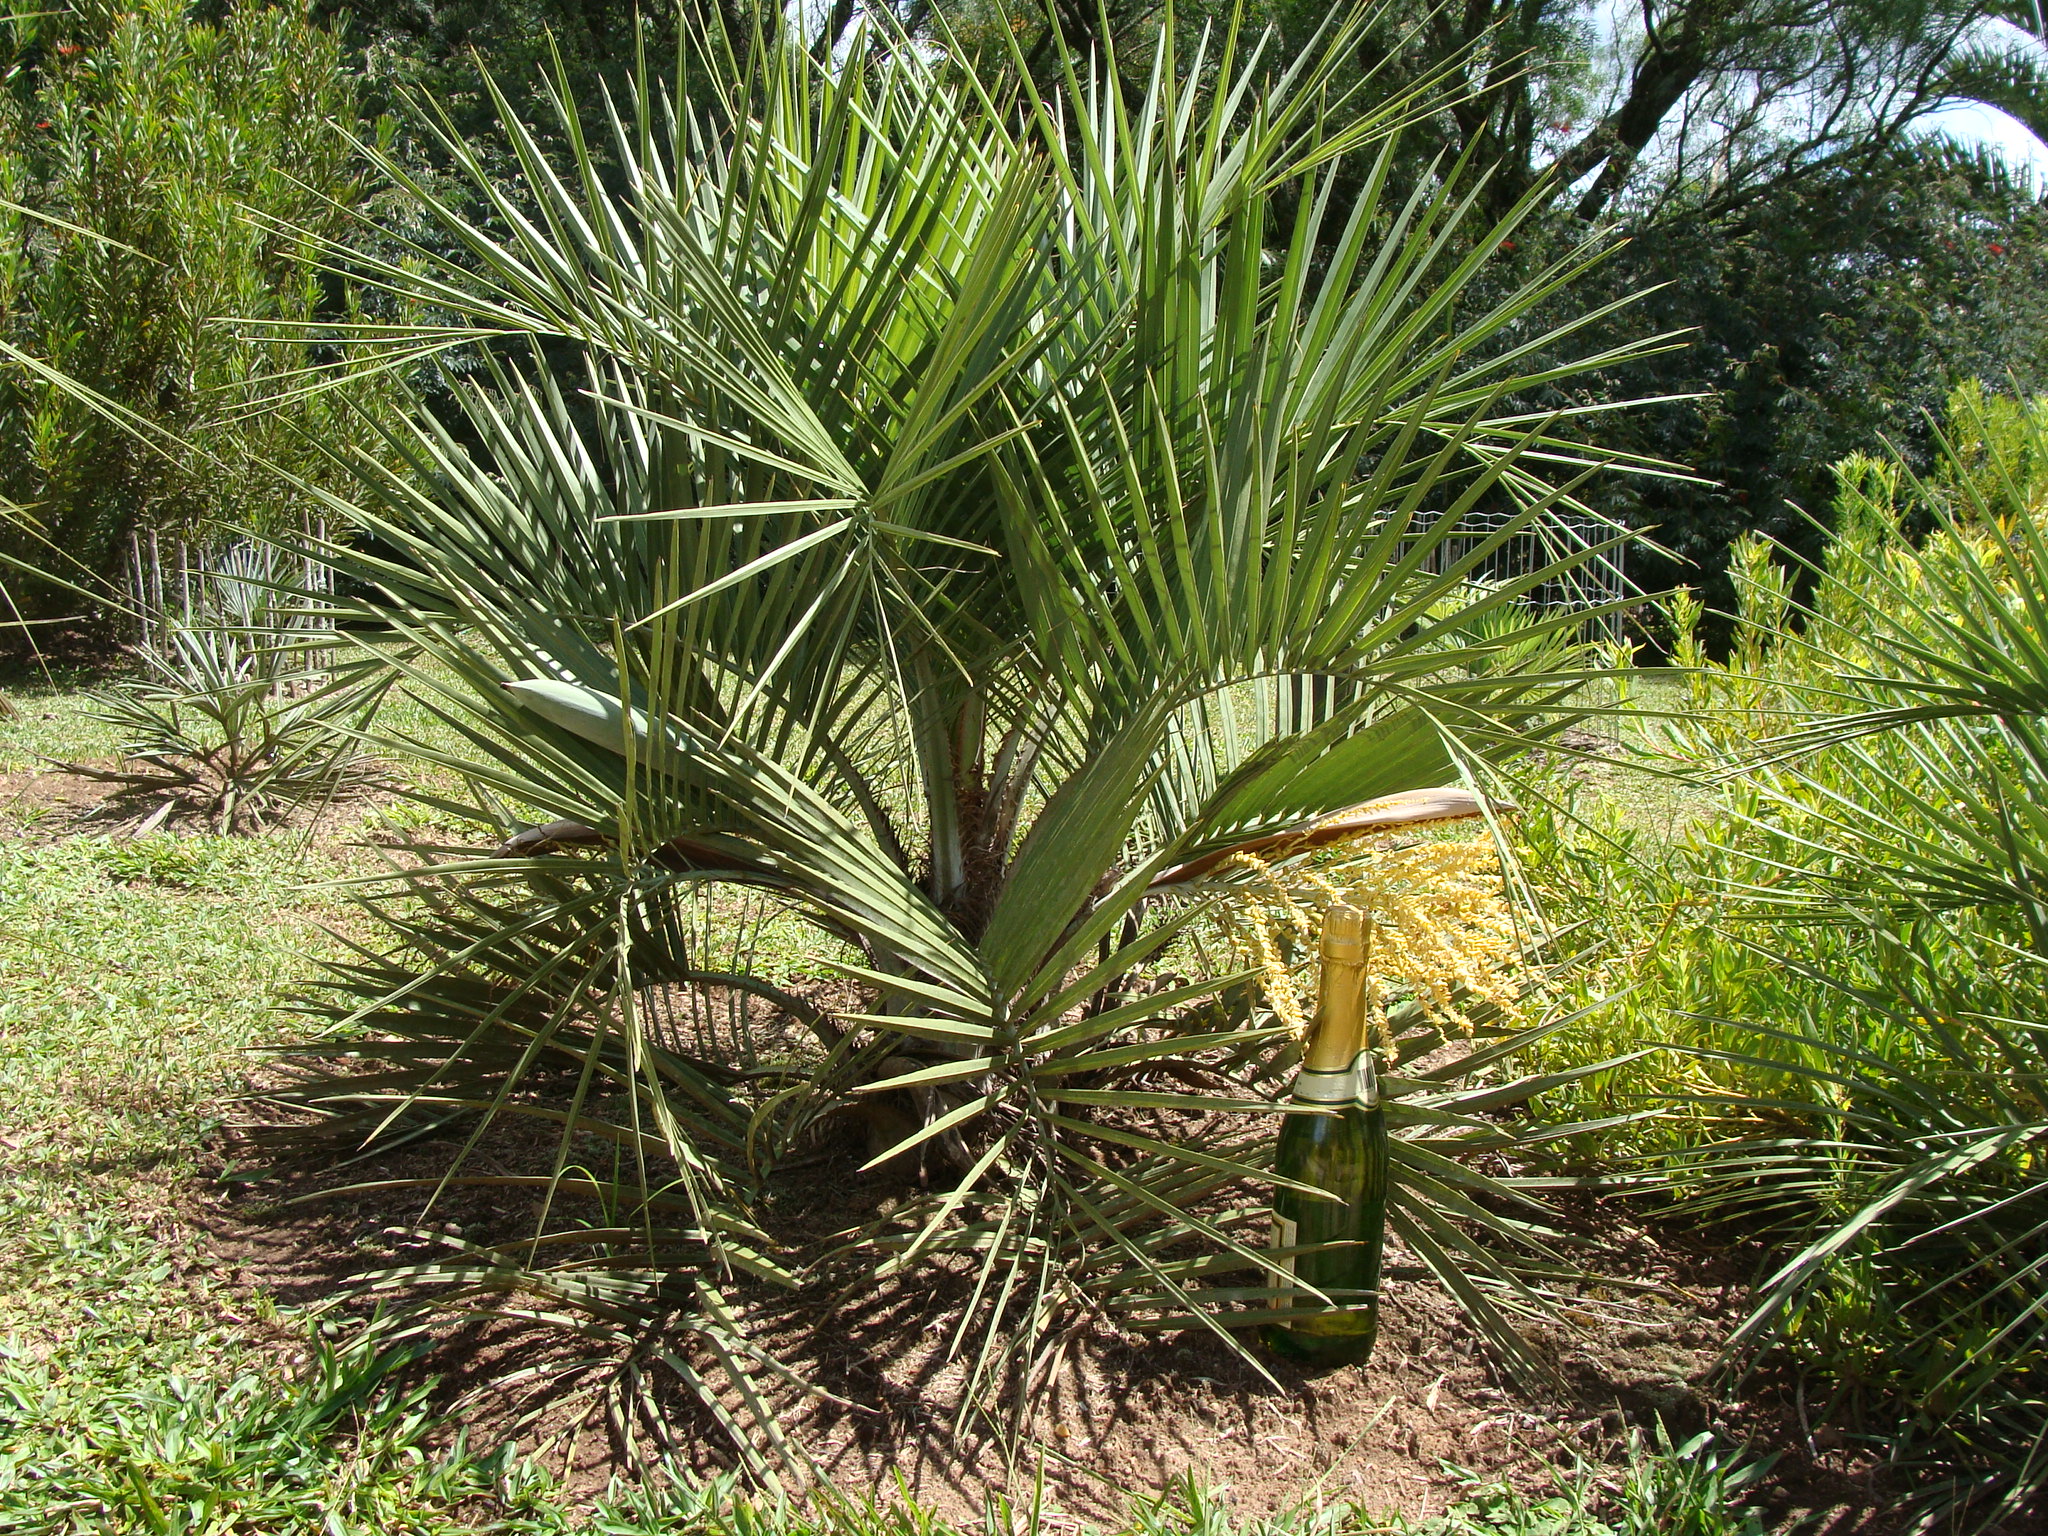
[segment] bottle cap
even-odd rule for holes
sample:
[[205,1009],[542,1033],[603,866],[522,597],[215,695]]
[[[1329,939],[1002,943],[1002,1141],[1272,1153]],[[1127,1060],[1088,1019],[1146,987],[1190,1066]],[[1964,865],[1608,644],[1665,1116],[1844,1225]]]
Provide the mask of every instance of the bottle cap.
[[1321,954],[1324,961],[1345,964],[1363,965],[1367,957],[1366,913],[1361,909],[1339,901],[1326,909],[1322,933]]

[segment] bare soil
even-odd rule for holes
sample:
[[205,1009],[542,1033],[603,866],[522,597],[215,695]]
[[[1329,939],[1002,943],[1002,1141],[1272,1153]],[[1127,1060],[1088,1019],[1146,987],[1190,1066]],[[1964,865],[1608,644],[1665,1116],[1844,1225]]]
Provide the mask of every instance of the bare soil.
[[[1588,1268],[1616,1283],[1592,1288],[1546,1343],[1569,1386],[1551,1396],[1526,1392],[1502,1373],[1449,1297],[1424,1280],[1390,1285],[1377,1352],[1366,1367],[1312,1373],[1266,1358],[1270,1380],[1206,1331],[1153,1335],[1101,1325],[1076,1337],[1020,1446],[955,1420],[963,1362],[949,1349],[958,1299],[929,1278],[832,1302],[754,1296],[756,1324],[777,1355],[839,1402],[780,1393],[777,1420],[840,1490],[890,1500],[900,1490],[951,1518],[975,1520],[992,1497],[1042,1501],[1075,1523],[1111,1521],[1133,1496],[1153,1496],[1190,1473],[1251,1515],[1337,1500],[1418,1517],[1445,1509],[1470,1475],[1539,1487],[1549,1467],[1584,1458],[1619,1460],[1628,1430],[1660,1424],[1676,1441],[1703,1429],[1778,1458],[1773,1523],[1808,1514],[1828,1536],[1885,1532],[1883,1483],[1837,1434],[1807,1426],[1767,1379],[1735,1385],[1715,1375],[1716,1355],[1746,1303],[1750,1259],[1648,1229],[1616,1202],[1587,1202],[1571,1214]],[[510,1237],[530,1214],[491,1189],[453,1188],[426,1210],[424,1192],[365,1192],[304,1199],[341,1181],[334,1172],[276,1166],[265,1179],[217,1178],[235,1148],[224,1142],[212,1171],[183,1189],[183,1221],[202,1236],[231,1295],[265,1294],[291,1307],[330,1301],[360,1312],[351,1284],[362,1272],[426,1257],[437,1233],[463,1241]],[[587,1490],[633,1469],[601,1388],[619,1362],[591,1360],[588,1346],[544,1325],[489,1316],[446,1319],[424,1369],[440,1374],[439,1402],[478,1444],[514,1438]],[[679,1390],[664,1401],[680,1431],[669,1453],[698,1472],[728,1465],[722,1437]],[[422,1143],[345,1171],[350,1183],[437,1176],[455,1145]],[[901,1178],[879,1174],[844,1178],[836,1202],[848,1220],[902,1190]],[[540,1153],[494,1134],[479,1150],[480,1171],[518,1171]]]
[[5,825],[12,840],[48,842],[77,834],[107,804],[112,786],[54,767],[42,770],[0,772],[0,825]]
[[[53,844],[75,836],[131,835],[143,830],[183,833],[217,831],[210,819],[175,801],[165,808],[163,794],[133,791],[121,785],[55,764],[36,770],[0,772],[0,834],[16,843]],[[265,824],[265,832],[292,831],[330,838],[361,837],[361,824],[366,808],[394,797],[372,779],[320,803],[297,807]],[[86,765],[99,769],[117,766],[109,758]]]

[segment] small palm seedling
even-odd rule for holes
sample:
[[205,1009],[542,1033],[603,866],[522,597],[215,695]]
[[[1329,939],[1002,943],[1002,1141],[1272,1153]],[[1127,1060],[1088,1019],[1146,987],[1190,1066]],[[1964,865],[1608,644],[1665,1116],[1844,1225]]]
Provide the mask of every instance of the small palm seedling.
[[358,661],[335,671],[316,670],[333,638],[295,626],[290,595],[232,567],[202,583],[200,597],[160,621],[136,651],[144,673],[94,694],[89,713],[118,732],[121,760],[112,767],[67,762],[68,770],[121,786],[120,800],[148,809],[144,825],[153,827],[178,810],[202,819],[219,832],[253,833],[297,808],[325,802],[371,778],[357,740],[383,690],[380,671]]

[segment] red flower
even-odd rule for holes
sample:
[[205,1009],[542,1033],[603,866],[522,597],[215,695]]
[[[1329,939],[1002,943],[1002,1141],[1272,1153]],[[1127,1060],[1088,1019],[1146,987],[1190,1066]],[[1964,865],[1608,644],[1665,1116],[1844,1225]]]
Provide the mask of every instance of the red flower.
[[1504,239],[1499,242],[1497,249],[1504,251],[1512,252],[1518,248],[1516,242],[1511,239]]
[[33,126],[38,129],[49,129],[52,125],[49,119],[43,119],[36,122]]
[[82,45],[75,43],[61,43],[56,46],[55,52],[61,57],[68,58],[82,52]]
[[1999,243],[1993,242],[1988,244],[1987,248],[1992,255],[2003,255],[2005,252],[2005,246]]

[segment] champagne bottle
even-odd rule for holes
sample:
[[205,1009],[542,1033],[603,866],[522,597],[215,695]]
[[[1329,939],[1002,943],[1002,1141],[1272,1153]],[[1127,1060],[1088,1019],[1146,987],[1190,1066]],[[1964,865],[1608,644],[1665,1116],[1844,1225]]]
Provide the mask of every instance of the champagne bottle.
[[1387,1138],[1375,1064],[1365,1034],[1364,994],[1370,931],[1364,912],[1341,903],[1327,910],[1322,938],[1319,1005],[1293,1102],[1331,1112],[1285,1116],[1276,1146],[1274,1171],[1281,1177],[1324,1191],[1333,1198],[1321,1200],[1286,1187],[1275,1190],[1273,1248],[1332,1247],[1280,1257],[1275,1267],[1326,1296],[1277,1282],[1282,1288],[1272,1305],[1291,1314],[1264,1327],[1264,1340],[1275,1352],[1311,1365],[1359,1364],[1369,1356],[1376,1340],[1378,1288],[1387,1194]]

